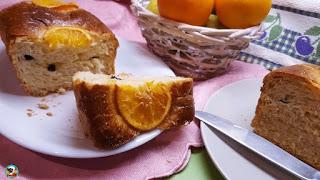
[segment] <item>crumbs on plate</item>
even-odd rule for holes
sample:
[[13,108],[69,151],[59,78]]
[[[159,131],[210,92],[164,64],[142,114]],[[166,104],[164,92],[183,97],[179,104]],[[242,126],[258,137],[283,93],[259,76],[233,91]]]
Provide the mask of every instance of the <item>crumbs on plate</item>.
[[33,115],[33,113],[29,112],[27,112],[28,117],[34,116]]
[[67,89],[61,88],[60,87],[57,91],[57,93],[61,95],[65,94],[66,90]]
[[34,111],[31,109],[27,109],[27,113],[26,113],[28,117],[32,117],[34,115]]
[[44,109],[45,110],[49,109],[49,106],[48,105],[43,103],[39,103],[38,106],[39,109]]

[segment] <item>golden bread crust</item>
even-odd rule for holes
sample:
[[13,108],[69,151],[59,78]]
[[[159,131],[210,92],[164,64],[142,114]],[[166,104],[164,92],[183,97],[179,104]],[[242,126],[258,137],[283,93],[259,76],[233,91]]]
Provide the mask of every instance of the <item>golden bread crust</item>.
[[316,65],[308,64],[301,64],[299,65],[295,65],[281,68],[273,71],[267,75],[264,79],[264,83],[269,81],[270,79],[283,76],[289,76],[297,80],[303,80],[309,83],[311,87],[315,87],[319,89],[320,89],[320,66]]
[[192,79],[188,78],[186,78],[186,82],[185,80],[182,84],[174,84],[171,88],[172,101],[172,105],[170,110],[168,114],[163,121],[158,127],[159,128],[164,130],[169,129],[175,128],[186,124],[191,122],[193,119],[195,112],[194,106],[193,91],[193,83]]
[[92,139],[93,139],[96,146],[102,148],[108,148],[106,149],[117,147],[129,141],[140,133],[132,127],[121,117],[117,107],[116,106],[114,96],[115,89],[115,85],[106,86],[100,85],[96,85],[92,87],[88,87],[84,82],[79,83],[75,83],[74,88],[75,95],[76,97],[78,110],[80,115],[80,120],[82,124],[87,123],[89,127],[83,127],[88,130],[87,135]]
[[42,33],[50,27],[55,26],[69,26],[82,28],[87,30],[93,32],[100,34],[113,34],[100,20],[90,13],[82,9],[77,9],[72,11],[66,12],[60,12],[52,8],[48,8],[35,5],[29,2],[21,2],[7,8],[1,11],[0,16],[0,27],[1,37],[3,41],[7,44],[12,40],[19,36],[30,36],[39,37]]
[[[84,82],[74,80],[73,85],[78,109],[82,123],[82,124],[86,124],[82,121],[86,121],[90,127],[84,127],[88,132],[89,137],[93,140],[95,145],[101,148],[110,149],[118,147],[128,142],[143,131],[133,128],[122,116],[118,109],[116,99],[116,85],[89,85]],[[182,82],[178,82],[172,85],[171,90],[172,102],[171,107],[167,115],[161,124],[156,128],[166,130],[178,127],[186,124],[190,122],[194,119],[194,104],[192,92],[193,86],[192,78],[187,78]]]

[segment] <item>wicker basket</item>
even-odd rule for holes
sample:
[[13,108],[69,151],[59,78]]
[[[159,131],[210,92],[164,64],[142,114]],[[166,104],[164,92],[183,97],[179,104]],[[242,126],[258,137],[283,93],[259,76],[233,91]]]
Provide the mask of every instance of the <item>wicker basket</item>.
[[226,72],[231,62],[238,58],[241,50],[248,47],[250,40],[259,38],[262,33],[261,30],[261,26],[257,26],[246,29],[218,29],[196,26],[189,25],[170,20],[159,16],[151,12],[145,8],[148,4],[150,0],[132,0],[131,8],[136,16],[143,35],[147,42],[149,48],[165,62],[177,75],[182,76],[191,77],[197,80],[205,80]]

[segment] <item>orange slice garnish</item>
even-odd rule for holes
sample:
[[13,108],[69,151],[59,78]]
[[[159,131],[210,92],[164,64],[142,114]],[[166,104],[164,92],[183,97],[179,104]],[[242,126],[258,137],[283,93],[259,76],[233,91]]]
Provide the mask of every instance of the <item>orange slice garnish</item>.
[[66,2],[62,0],[32,0],[32,3],[38,6],[49,8],[51,8],[55,10],[55,11],[62,12],[62,13],[71,11],[76,10],[79,8],[77,4],[73,2]]
[[129,124],[138,129],[145,131],[150,130],[154,128],[161,123],[166,116],[171,106],[171,101],[172,101],[170,92],[169,87],[162,83],[149,82],[142,85],[133,86],[129,85],[118,85],[117,92],[117,101],[119,109],[121,114]]
[[38,6],[50,8],[59,6],[67,4],[69,3],[67,3],[62,0],[32,0],[32,2],[33,4]]
[[46,31],[44,35],[44,40],[50,45],[48,46],[55,48],[59,46],[81,47],[84,47],[89,45],[91,41],[91,37],[89,33],[85,30],[80,28],[72,27],[53,27]]

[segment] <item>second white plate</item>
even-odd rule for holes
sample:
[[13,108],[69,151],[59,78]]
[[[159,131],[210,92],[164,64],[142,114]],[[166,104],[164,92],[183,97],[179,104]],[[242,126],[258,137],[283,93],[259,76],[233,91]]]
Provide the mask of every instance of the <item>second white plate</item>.
[[[203,123],[201,123],[201,133],[207,150],[211,158],[220,171],[226,178],[231,180],[244,179],[252,180],[255,179],[263,180],[278,179],[292,179],[292,176],[259,157],[248,150],[235,143],[231,140],[222,136],[214,130]],[[241,81],[236,82],[224,87],[212,95],[205,107],[204,111],[211,113],[229,120],[244,128],[252,129],[250,125],[255,113],[256,106],[260,95],[260,90],[262,83],[262,79],[246,79]]]

